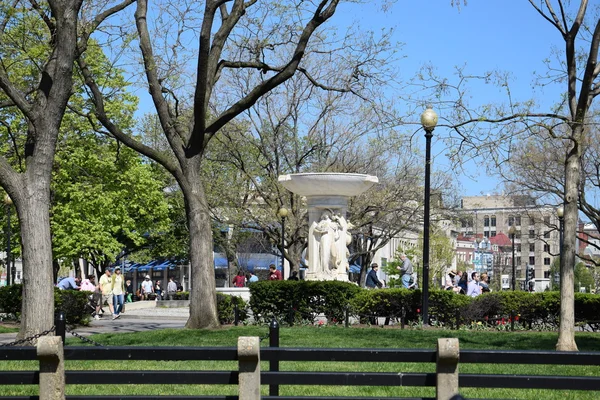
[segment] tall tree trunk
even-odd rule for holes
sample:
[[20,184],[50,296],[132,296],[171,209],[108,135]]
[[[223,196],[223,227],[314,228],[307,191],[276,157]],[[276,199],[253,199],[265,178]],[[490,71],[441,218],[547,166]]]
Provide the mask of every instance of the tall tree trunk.
[[190,317],[186,324],[186,328],[194,329],[217,328],[219,324],[217,309],[213,254],[213,241],[210,216],[207,202],[201,180],[198,176],[199,168],[191,168],[186,175],[187,181],[181,185],[185,200],[187,219],[189,224],[190,246],[189,252],[191,267],[191,275],[192,289],[190,293]]
[[46,179],[36,176],[37,181],[24,188],[25,194],[16,204],[20,222],[22,248],[23,252],[23,280],[22,311],[21,324],[18,338],[25,338],[49,329],[54,325],[54,303],[53,264],[50,234],[49,207],[50,202],[48,192],[49,184],[42,183],[43,179],[49,181],[49,175]]
[[581,172],[581,148],[583,129],[582,124],[577,124],[572,127],[573,131],[573,138],[572,145],[566,156],[565,165],[564,230],[563,248],[561,256],[560,287],[561,296],[559,337],[555,348],[560,351],[577,351],[574,332],[575,325],[574,310],[574,271],[576,252],[576,244],[578,216],[578,200]]

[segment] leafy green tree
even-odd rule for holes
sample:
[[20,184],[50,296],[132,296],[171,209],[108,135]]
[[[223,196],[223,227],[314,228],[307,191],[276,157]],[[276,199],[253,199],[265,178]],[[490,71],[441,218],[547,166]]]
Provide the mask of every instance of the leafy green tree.
[[52,227],[54,256],[59,259],[86,259],[101,274],[104,268],[115,261],[124,248],[131,250],[146,246],[153,235],[159,234],[169,226],[167,201],[162,190],[162,182],[154,178],[151,166],[143,161],[139,155],[128,148],[120,147],[116,141],[92,134],[71,135],[58,150],[52,187],[53,192]]
[[0,5],[0,132],[5,145],[0,156],[0,183],[15,204],[20,226],[23,266],[23,299],[21,326],[18,337],[29,337],[52,327],[54,305],[52,279],[53,265],[50,226],[50,186],[54,156],[62,120],[73,89],[73,69],[79,49],[87,45],[87,40],[100,24],[132,2],[127,0],[119,4],[87,4],[85,17],[81,15],[83,1],[79,0],[49,0],[45,2],[29,1],[9,1],[1,0]]

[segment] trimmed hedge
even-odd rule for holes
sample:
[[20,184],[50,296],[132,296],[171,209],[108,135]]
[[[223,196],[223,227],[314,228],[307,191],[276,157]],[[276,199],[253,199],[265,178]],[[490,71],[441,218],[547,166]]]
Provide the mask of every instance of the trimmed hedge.
[[268,322],[273,318],[291,323],[306,321],[312,322],[316,316],[324,314],[330,322],[339,322],[344,320],[346,306],[362,289],[351,283],[335,281],[259,281],[249,284],[251,297],[250,304],[256,323]]
[[248,303],[238,296],[229,295],[221,293],[217,293],[217,305],[219,322],[222,324],[232,324],[235,320],[235,303],[238,307],[239,322],[245,322],[248,317]]
[[[73,325],[78,324],[85,324],[89,322],[90,318],[90,314],[86,313],[85,306],[88,300],[89,292],[83,292],[72,290],[61,290],[55,287],[54,292],[55,312],[64,311],[67,324]],[[10,317],[18,320],[20,318],[22,301],[22,284],[16,284],[9,286],[0,287],[0,311],[6,314]]]
[[[421,290],[391,289],[371,290],[358,288],[355,284],[332,281],[260,281],[250,285],[251,298],[250,305],[257,323],[268,322],[274,317],[281,321],[297,323],[304,321],[313,322],[317,316],[323,315],[333,324],[344,320],[347,305],[350,315],[364,323],[376,316],[400,319],[403,315],[407,323],[420,323],[422,316],[422,294]],[[474,298],[456,294],[450,291],[431,290],[429,300],[429,315],[433,325],[455,328],[480,322],[487,325],[510,322],[512,316],[519,324],[519,328],[540,329],[555,329],[559,327],[560,305],[560,292],[531,293],[520,291],[511,291],[487,293]],[[600,328],[600,295],[575,293],[575,317],[578,324],[588,324]]]

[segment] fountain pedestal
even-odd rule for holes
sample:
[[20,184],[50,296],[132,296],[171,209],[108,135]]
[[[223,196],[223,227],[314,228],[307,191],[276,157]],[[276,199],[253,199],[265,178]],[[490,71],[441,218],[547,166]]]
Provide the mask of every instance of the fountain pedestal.
[[281,175],[278,180],[285,188],[296,194],[306,197],[308,209],[309,227],[307,260],[308,268],[306,275],[306,280],[333,280],[348,281],[348,257],[349,253],[347,247],[351,241],[351,236],[348,231],[351,227],[346,218],[349,197],[363,193],[379,181],[375,176],[360,174],[330,173],[303,173],[299,174]]

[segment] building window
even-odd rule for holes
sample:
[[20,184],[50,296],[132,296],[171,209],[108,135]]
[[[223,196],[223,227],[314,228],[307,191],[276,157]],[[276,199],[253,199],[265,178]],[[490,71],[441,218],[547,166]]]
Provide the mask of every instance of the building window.
[[514,216],[509,216],[508,219],[508,225],[510,226],[514,225]]
[[521,245],[519,244],[517,245],[516,246],[516,250],[517,252],[521,252]]
[[516,230],[515,233],[515,239],[520,239],[521,237],[521,232],[520,230]]
[[487,216],[484,216],[484,225],[485,227],[489,227],[490,225],[489,226],[490,219],[489,221],[489,216],[485,215]]
[[544,244],[544,248],[543,246],[544,252],[548,252],[549,254],[550,250],[550,245],[548,244]]
[[550,271],[548,270],[546,271],[544,271],[544,277],[545,279],[549,279],[550,277]]
[[492,216],[491,217],[491,221],[490,223],[492,227],[495,227],[496,225],[496,216],[494,215]]
[[530,217],[529,220],[529,224],[530,226],[534,226],[535,224],[535,219],[532,217]]
[[544,234],[544,238],[550,238],[550,231],[546,231]]
[[491,237],[495,237],[496,235],[496,231],[491,231]]
[[516,265],[521,265],[521,257],[519,256],[517,257],[516,258]]
[[387,266],[387,258],[383,258],[382,256],[381,261],[381,266],[382,268]]
[[490,232],[488,231],[484,231],[484,236],[487,238],[491,237],[490,236]]
[[535,258],[534,256],[530,256],[529,259],[529,265],[535,265]]
[[535,238],[535,230],[529,230],[529,238]]
[[535,243],[530,243],[529,246],[529,251],[531,252],[535,252]]
[[551,224],[550,223],[550,216],[544,216],[544,223],[547,225]]
[[517,226],[520,226],[521,224],[521,218],[520,216],[516,216],[515,218],[515,222]]
[[549,257],[545,257],[544,260],[544,265],[550,265],[551,263],[551,259]]

